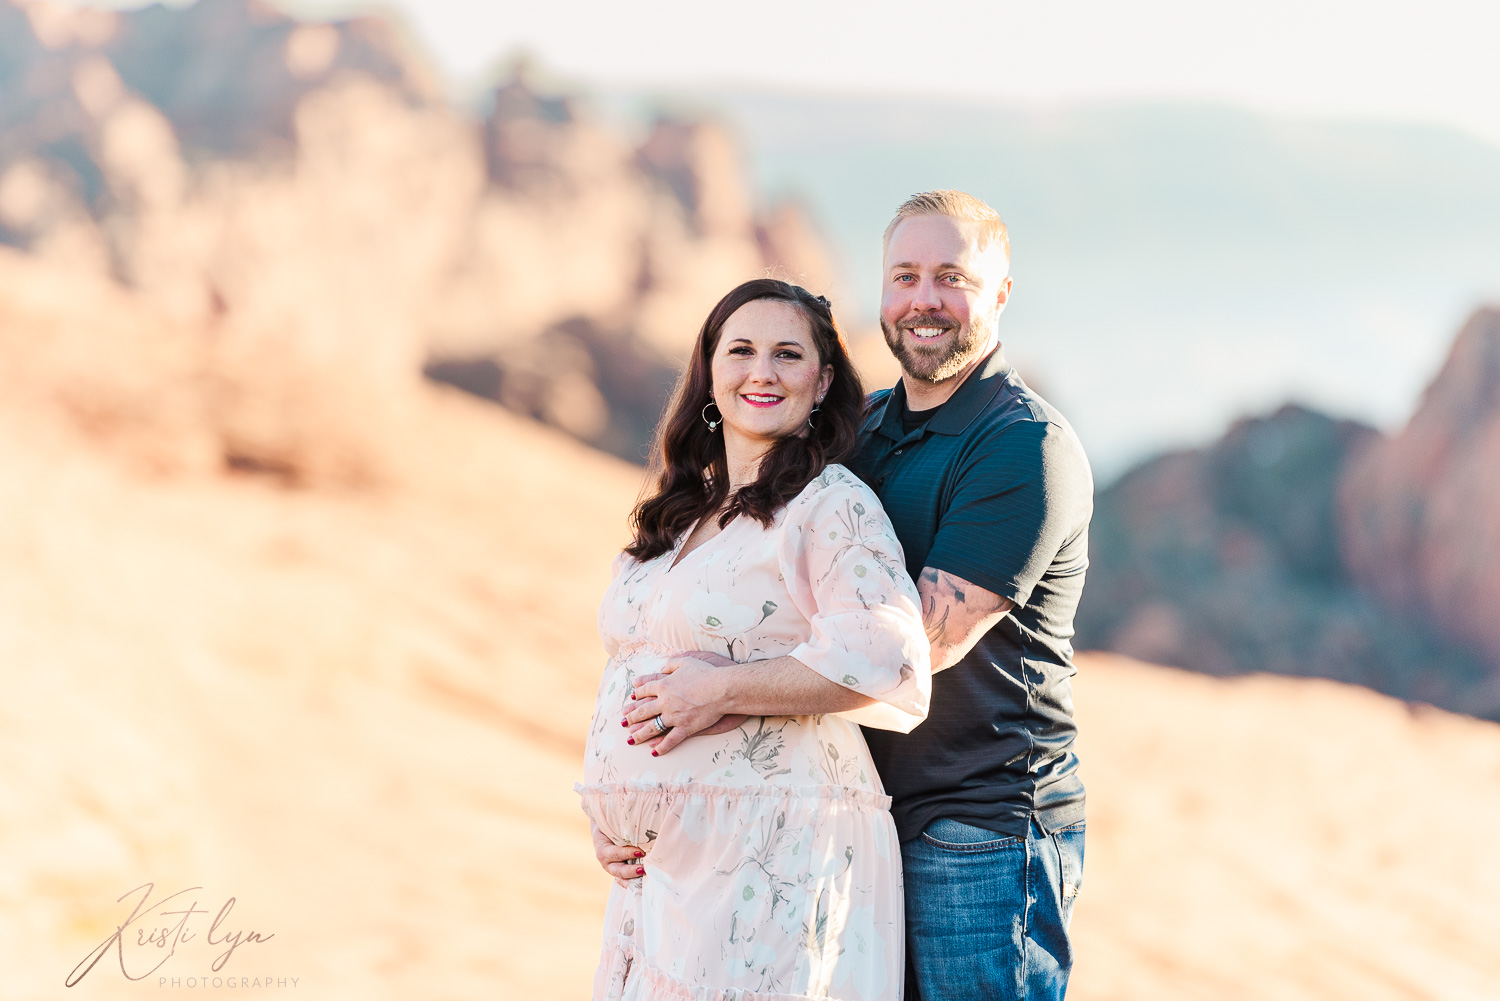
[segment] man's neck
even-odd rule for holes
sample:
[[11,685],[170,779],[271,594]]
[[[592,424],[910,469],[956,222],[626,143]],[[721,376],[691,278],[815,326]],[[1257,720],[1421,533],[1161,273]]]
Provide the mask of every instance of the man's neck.
[[914,378],[903,371],[902,380],[905,388],[907,407],[913,411],[924,411],[940,406],[948,401],[974,370],[986,360],[998,344],[998,337],[991,337],[987,345],[974,359],[955,375],[939,383],[933,383]]

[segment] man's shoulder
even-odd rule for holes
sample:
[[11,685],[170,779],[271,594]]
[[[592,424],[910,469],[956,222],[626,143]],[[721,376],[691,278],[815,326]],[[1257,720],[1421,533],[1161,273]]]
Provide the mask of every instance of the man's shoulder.
[[1013,429],[1026,429],[1038,436],[1048,433],[1048,428],[1054,428],[1076,438],[1070,424],[1060,411],[1017,377],[1012,377],[1005,382],[979,413],[971,429],[976,434],[983,436],[1000,434]]
[[886,403],[891,397],[894,391],[894,387],[889,387],[872,391],[866,395],[863,407],[863,414],[867,420],[883,412]]
[[1038,462],[1081,466],[1083,470],[1088,470],[1088,460],[1080,439],[1061,411],[1015,377],[982,410],[971,431],[975,445],[996,447],[1019,455],[1033,455]]

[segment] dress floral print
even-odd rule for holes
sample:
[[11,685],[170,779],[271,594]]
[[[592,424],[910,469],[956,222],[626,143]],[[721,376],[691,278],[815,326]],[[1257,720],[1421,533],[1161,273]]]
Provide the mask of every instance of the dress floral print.
[[[900,998],[904,970],[903,900],[899,846],[886,797],[857,724],[908,732],[925,718],[930,692],[929,657],[915,590],[887,518],[871,490],[841,466],[831,465],[782,511],[769,529],[743,516],[677,563],[677,550],[643,563],[621,556],[599,612],[600,632],[609,655],[587,744],[582,799],[586,813],[612,841],[645,849],[647,875],[611,890],[594,998],[628,1001],[667,998],[689,1001],[774,1001],[806,997],[870,1001]],[[627,743],[619,722],[636,676],[655,672],[670,655],[708,649],[741,663],[790,655],[829,679],[879,701],[858,711],[815,716],[754,718],[725,734],[693,737],[660,758]]]

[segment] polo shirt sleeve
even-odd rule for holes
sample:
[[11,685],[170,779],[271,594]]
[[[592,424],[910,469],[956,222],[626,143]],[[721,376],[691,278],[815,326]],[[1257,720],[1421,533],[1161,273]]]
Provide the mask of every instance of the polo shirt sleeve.
[[1039,420],[1021,420],[1006,426],[975,445],[961,465],[951,501],[942,516],[925,566],[949,572],[1023,606],[1065,543],[1086,525],[1092,502],[1092,478],[1077,438],[1059,425]]

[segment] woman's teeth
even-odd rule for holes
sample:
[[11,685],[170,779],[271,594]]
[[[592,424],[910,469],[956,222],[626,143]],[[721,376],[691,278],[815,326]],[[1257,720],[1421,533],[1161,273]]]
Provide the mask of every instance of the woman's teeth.
[[783,397],[772,395],[750,394],[742,394],[744,399],[752,403],[767,405],[781,402]]

